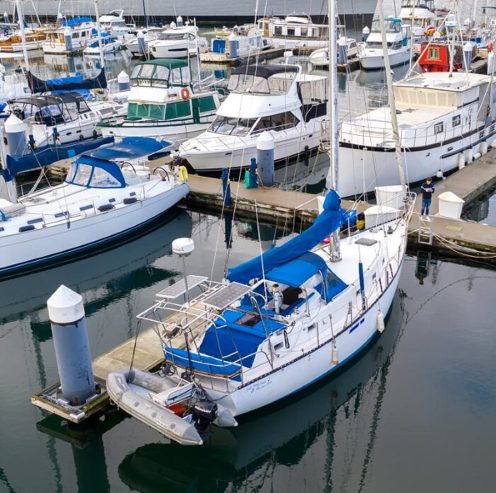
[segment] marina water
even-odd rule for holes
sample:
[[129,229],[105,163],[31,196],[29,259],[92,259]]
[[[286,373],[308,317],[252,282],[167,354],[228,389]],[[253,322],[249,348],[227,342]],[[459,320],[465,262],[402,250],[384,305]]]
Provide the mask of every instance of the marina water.
[[[198,248],[188,260],[189,271],[210,276],[214,257],[213,276],[219,280],[226,264],[225,231],[233,231],[233,243],[228,262],[231,266],[258,253],[257,224],[244,221],[229,222],[211,215],[175,210],[157,230],[116,249],[72,263],[0,283],[0,443],[0,491],[19,493],[33,491],[73,492],[136,491],[334,491],[338,492],[377,491],[491,491],[496,402],[495,339],[492,304],[496,273],[482,266],[473,267],[437,260],[422,252],[408,257],[384,335],[371,346],[362,357],[335,378],[325,380],[296,397],[242,419],[238,429],[215,429],[204,447],[194,448],[174,445],[140,423],[118,412],[78,428],[47,416],[30,404],[30,395],[58,378],[45,300],[62,282],[82,294],[85,302],[92,352],[96,356],[135,334],[136,314],[148,306],[155,293],[181,277],[181,260],[171,254],[171,241],[178,236],[192,236]],[[263,224],[260,233],[264,249],[289,233]]]

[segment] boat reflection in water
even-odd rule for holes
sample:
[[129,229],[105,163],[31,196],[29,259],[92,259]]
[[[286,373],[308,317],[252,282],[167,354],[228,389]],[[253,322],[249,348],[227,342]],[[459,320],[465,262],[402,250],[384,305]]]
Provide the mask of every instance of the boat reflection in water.
[[[0,324],[19,319],[39,311],[36,315],[37,322],[47,322],[47,331],[52,337],[45,308],[46,300],[62,282],[83,296],[87,315],[99,310],[113,301],[121,298],[125,293],[151,286],[165,279],[171,278],[178,273],[170,271],[164,262],[171,253],[171,244],[174,239],[181,236],[189,237],[192,233],[192,220],[190,215],[183,210],[174,208],[137,239],[109,249],[105,252],[63,265],[0,282]],[[29,292],[25,287],[30,286]]]
[[[333,463],[354,449],[354,453],[363,453],[363,459],[353,463],[361,463],[362,469],[352,476],[362,482],[365,478],[370,455],[373,449],[377,426],[385,393],[387,375],[392,356],[401,331],[403,317],[402,294],[398,292],[392,306],[386,330],[380,339],[376,339],[358,360],[336,376],[308,389],[301,397],[287,399],[280,404],[249,415],[235,428],[214,428],[203,448],[185,447],[176,444],[152,443],[140,447],[121,462],[118,470],[121,480],[129,487],[143,492],[162,491],[172,488],[176,491],[223,491],[234,486],[253,491],[265,484],[269,475],[272,479],[270,483],[289,480],[275,474],[280,466],[293,468],[299,477],[298,469],[307,467],[313,470],[315,491],[332,490]],[[338,413],[343,413],[352,431],[346,432],[345,443],[339,442],[336,424]],[[361,422],[365,422],[364,447],[347,441]],[[341,416],[339,428],[343,428]]]

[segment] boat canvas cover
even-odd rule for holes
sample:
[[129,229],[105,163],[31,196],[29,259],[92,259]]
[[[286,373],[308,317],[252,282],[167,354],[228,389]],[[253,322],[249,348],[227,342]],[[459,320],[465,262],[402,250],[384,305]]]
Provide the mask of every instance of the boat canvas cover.
[[115,160],[121,161],[126,159],[126,161],[150,155],[163,150],[171,145],[169,142],[163,141],[159,141],[155,139],[146,137],[124,137],[121,142],[106,147],[102,147],[84,155],[97,159],[110,161]]
[[320,272],[320,273],[324,279],[328,268],[323,258],[312,252],[307,252],[301,256],[283,265],[274,268],[266,274],[266,278],[275,282],[293,287],[298,287],[300,286],[311,277]]
[[30,89],[32,93],[41,93],[51,91],[75,91],[83,89],[103,89],[107,88],[107,83],[105,71],[103,67],[97,77],[89,79],[85,79],[82,75],[78,75],[66,77],[43,80],[37,77],[29,71],[26,72],[26,78]]
[[312,226],[294,238],[282,245],[269,250],[265,252],[260,256],[256,257],[229,270],[227,278],[231,281],[246,284],[251,280],[255,278],[259,279],[263,277],[264,273],[268,273],[277,267],[282,266],[300,257],[311,250],[337,229],[339,228],[342,222],[343,211],[340,206],[340,199],[338,194],[334,190],[330,190],[326,196],[323,207],[323,211],[317,218]]
[[19,156],[6,155],[6,161],[7,165],[5,170],[1,172],[5,180],[9,181],[15,178],[19,173],[39,169],[43,167],[48,166],[57,161],[70,158],[87,151],[103,145],[111,144],[115,138],[111,137],[99,137],[63,144],[43,146],[30,153]]

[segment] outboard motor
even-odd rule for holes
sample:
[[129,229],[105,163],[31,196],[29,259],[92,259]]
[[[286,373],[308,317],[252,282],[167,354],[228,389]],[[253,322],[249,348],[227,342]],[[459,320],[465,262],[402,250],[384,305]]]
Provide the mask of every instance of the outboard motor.
[[200,434],[205,433],[210,425],[215,419],[217,416],[217,404],[207,400],[200,400],[194,405],[192,409],[192,413],[196,428]]

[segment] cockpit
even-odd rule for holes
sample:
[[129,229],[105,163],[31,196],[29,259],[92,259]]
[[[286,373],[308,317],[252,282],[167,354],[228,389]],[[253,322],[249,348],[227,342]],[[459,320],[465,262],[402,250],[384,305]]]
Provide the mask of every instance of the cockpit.
[[125,188],[125,181],[122,172],[117,164],[109,161],[106,161],[83,155],[72,163],[65,181],[66,183],[87,188]]

